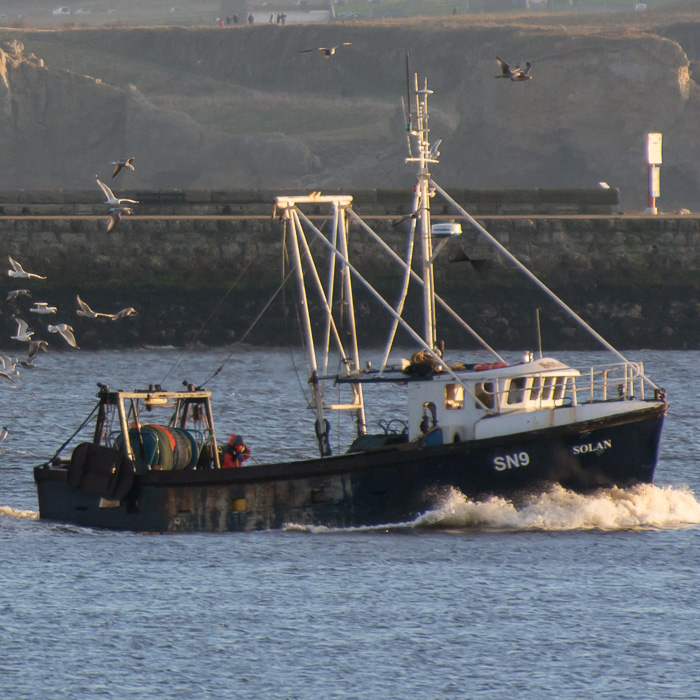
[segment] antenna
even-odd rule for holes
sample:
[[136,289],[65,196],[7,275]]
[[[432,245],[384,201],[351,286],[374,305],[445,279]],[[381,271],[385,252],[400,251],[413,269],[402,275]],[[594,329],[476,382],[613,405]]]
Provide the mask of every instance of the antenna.
[[407,123],[407,128],[406,133],[408,154],[409,158],[412,158],[411,138],[410,133],[410,126],[408,123],[409,116],[407,112],[407,107],[404,100],[403,95],[401,98],[402,110]]
[[539,306],[536,310],[537,333],[538,339],[538,344],[539,354],[540,360],[543,356],[542,349],[542,343],[540,323],[540,311]]
[[407,104],[408,110],[406,114],[406,129],[409,133],[412,129],[411,95],[410,79],[409,58],[409,52],[407,51],[405,55],[406,84],[407,100]]

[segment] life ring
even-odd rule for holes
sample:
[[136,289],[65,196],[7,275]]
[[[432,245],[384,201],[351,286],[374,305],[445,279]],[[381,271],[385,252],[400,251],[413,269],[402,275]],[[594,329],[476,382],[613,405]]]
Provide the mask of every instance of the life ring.
[[481,363],[474,365],[473,370],[476,371],[483,371],[491,369],[498,369],[510,366],[509,364],[504,362],[497,362],[495,363]]

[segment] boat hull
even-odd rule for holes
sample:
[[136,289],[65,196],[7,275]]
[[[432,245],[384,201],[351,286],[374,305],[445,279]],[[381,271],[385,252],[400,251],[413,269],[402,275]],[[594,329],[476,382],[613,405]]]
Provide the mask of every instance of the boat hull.
[[216,532],[279,529],[289,525],[340,527],[371,526],[409,522],[440,505],[447,493],[455,491],[478,501],[497,494],[517,501],[556,484],[581,493],[612,486],[624,487],[653,482],[666,404],[654,403],[641,410],[570,425],[495,438],[428,447],[413,443],[320,459],[229,469],[154,471],[135,476],[130,492],[119,501],[109,501],[94,493],[69,486],[66,468],[37,467],[34,473],[38,491],[40,517],[82,526],[144,532]]

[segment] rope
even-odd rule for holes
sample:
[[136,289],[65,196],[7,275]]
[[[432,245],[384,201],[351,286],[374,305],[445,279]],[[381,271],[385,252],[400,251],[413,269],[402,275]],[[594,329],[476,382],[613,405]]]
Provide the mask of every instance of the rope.
[[[285,235],[283,247],[283,252],[282,269],[283,277],[282,281],[258,314],[237,342],[242,343],[252,331],[261,318],[279,294],[281,292],[285,291],[286,285],[290,278],[295,272],[295,268],[291,268],[285,275],[285,257],[287,256],[286,239]],[[200,389],[204,387],[218,375],[236,352],[234,348],[226,357],[212,375],[199,385]],[[306,393],[292,356],[292,361],[302,393],[306,397]],[[283,307],[286,308],[286,297],[283,293]],[[328,220],[327,218],[321,225],[321,229]],[[300,326],[300,319],[297,317],[297,325]],[[285,313],[285,325],[287,325],[287,317]],[[295,307],[298,317],[298,308],[296,304]],[[181,355],[177,362],[179,362],[183,355]],[[289,337],[288,331],[285,337]]]
[[62,451],[70,442],[85,426],[90,420],[97,410],[100,405],[98,402],[87,417],[74,433],[61,445],[53,456],[48,460],[40,466],[47,467],[58,458],[58,456]]
[[[231,292],[239,282],[248,269],[261,253],[260,249],[251,259],[250,259],[241,272],[215,306],[207,318],[165,375],[160,384],[164,384],[166,380],[174,370],[183,358],[190,350],[207,325]],[[210,379],[217,375],[218,370]]]

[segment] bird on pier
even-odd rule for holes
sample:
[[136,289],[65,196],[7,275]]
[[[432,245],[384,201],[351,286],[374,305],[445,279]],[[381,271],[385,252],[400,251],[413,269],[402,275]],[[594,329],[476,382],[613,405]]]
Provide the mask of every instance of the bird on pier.
[[62,324],[50,325],[47,326],[48,331],[54,333],[59,333],[70,346],[79,349],[74,334],[74,329],[66,323],[60,323]]
[[21,264],[14,260],[8,256],[8,258],[13,269],[7,271],[8,276],[13,277],[28,279],[29,278],[46,279],[46,277],[37,274],[25,272]]
[[133,171],[134,167],[132,164],[134,157],[119,160],[111,163],[116,166],[115,167],[111,177],[114,178],[122,169],[127,168]]
[[301,53],[308,52],[312,52],[317,50],[323,52],[323,58],[328,59],[335,54],[337,49],[341,46],[347,46],[352,44],[352,42],[343,42],[342,44],[327,48],[325,47],[319,47],[316,49],[312,49],[302,50]]
[[495,56],[501,70],[501,74],[494,77],[508,79],[513,82],[519,82],[533,79],[530,73],[532,66],[530,62],[526,62],[526,69],[521,69],[518,67],[511,69],[510,64],[504,61],[497,56]]

